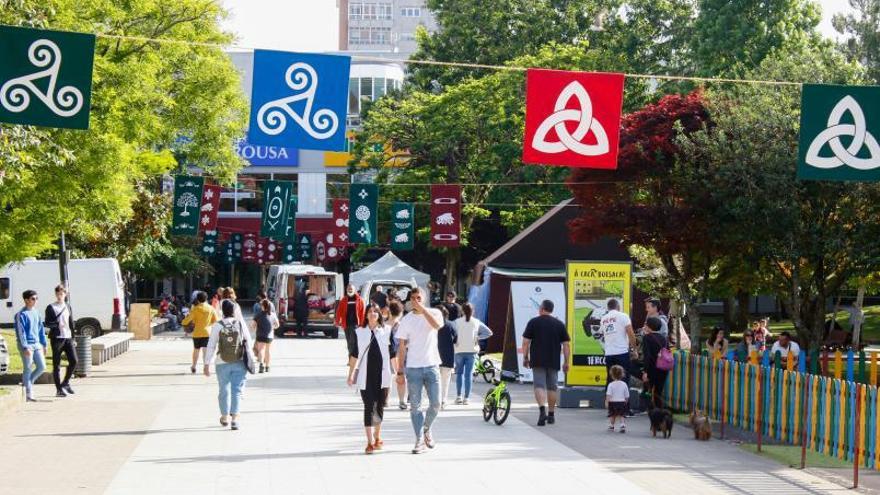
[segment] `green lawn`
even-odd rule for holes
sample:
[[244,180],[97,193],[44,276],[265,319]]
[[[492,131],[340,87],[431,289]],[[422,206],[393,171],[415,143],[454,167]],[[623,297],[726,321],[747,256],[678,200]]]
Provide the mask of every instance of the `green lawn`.
[[[740,447],[744,450],[773,460],[789,467],[800,467],[801,457],[801,446],[776,445],[762,445],[762,451],[758,453],[756,444],[742,444]],[[815,452],[808,449],[806,455],[806,467],[815,468],[852,468],[852,463],[840,459]]]
[[0,387],[0,397],[7,395],[10,393],[11,389],[7,387]]
[[[18,374],[22,373],[22,362],[16,342],[14,330],[10,329],[1,329],[0,334],[5,339],[10,355],[10,359],[8,373],[13,374],[17,373]],[[46,357],[46,370],[51,372],[52,366],[51,349],[48,349]]]

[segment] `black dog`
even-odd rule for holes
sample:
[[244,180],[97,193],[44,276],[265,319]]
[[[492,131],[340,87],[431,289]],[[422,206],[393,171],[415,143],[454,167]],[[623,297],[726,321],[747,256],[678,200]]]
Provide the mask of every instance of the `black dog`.
[[663,438],[670,438],[673,425],[673,418],[672,414],[668,409],[658,408],[654,408],[649,411],[649,416],[651,424],[651,430],[654,437],[656,437],[658,431],[663,434]]

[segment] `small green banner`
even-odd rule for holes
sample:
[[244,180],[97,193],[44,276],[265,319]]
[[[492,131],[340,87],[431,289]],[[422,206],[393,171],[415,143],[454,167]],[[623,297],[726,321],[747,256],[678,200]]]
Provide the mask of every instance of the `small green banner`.
[[377,220],[378,186],[374,184],[367,184],[357,183],[351,185],[350,194],[349,242],[353,244],[363,244],[372,245],[377,243]]
[[313,256],[313,249],[311,235],[303,233],[297,235],[297,246],[298,260],[303,262],[307,262],[311,260]]
[[285,233],[282,239],[279,239],[286,243],[292,243],[296,241],[296,216],[298,205],[298,200],[296,195],[291,195],[289,203],[289,212],[286,224]]
[[299,253],[297,244],[296,239],[291,240],[285,240],[283,246],[282,263],[287,264],[293,263],[299,261]]
[[243,234],[232,234],[229,239],[225,247],[224,263],[229,264],[235,264],[241,260],[242,254]]
[[391,217],[392,226],[391,235],[391,249],[401,251],[414,249],[414,208],[413,203],[405,202],[394,202],[392,206]]
[[175,179],[173,203],[173,221],[171,233],[175,235],[184,235],[193,236],[197,235],[200,215],[200,205],[204,181],[204,177],[190,176],[176,176]]
[[212,258],[216,256],[218,252],[218,232],[214,230],[212,231],[205,231],[203,234],[201,255],[207,258]]
[[0,121],[15,124],[34,125],[61,128],[88,129],[95,40],[95,35],[88,34],[41,30],[0,25],[0,84]]
[[262,237],[279,240],[283,240],[287,231],[288,221],[288,214],[290,210],[290,201],[292,188],[293,184],[288,181],[265,181],[263,188],[263,209],[261,222],[260,235]]
[[880,136],[880,86],[847,86],[804,84],[802,91],[801,120],[797,177],[802,180],[851,181],[880,181],[880,146],[877,141]]

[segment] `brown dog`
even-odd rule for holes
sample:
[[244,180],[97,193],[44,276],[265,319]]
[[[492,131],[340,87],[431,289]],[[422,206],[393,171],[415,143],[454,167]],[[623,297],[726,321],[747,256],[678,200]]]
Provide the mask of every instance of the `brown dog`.
[[712,435],[712,427],[710,418],[701,411],[698,410],[691,413],[690,418],[690,423],[694,431],[695,439],[704,441],[708,441]]

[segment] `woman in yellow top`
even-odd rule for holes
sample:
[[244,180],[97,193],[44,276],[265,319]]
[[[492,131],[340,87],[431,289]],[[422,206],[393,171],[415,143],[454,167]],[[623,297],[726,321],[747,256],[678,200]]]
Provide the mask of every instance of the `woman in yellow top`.
[[195,374],[200,351],[201,350],[203,362],[205,362],[205,351],[208,345],[210,330],[213,325],[218,321],[218,317],[212,306],[207,303],[207,295],[204,291],[199,291],[196,296],[196,304],[193,305],[189,313],[182,323],[184,327],[191,324],[195,327],[192,333],[193,347],[191,373]]

